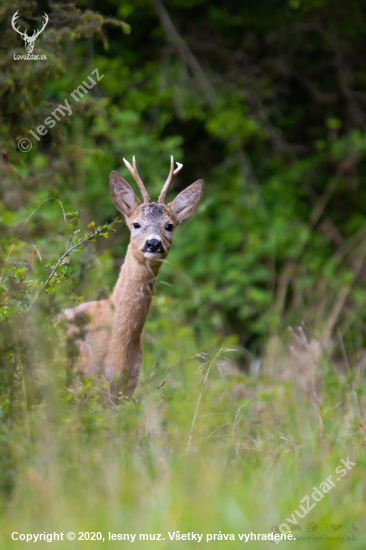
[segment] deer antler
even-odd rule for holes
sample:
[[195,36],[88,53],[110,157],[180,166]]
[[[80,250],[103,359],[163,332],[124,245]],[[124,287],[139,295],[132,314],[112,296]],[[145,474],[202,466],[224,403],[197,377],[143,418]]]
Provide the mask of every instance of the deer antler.
[[163,204],[170,185],[174,175],[175,175],[182,169],[183,165],[182,163],[176,162],[178,168],[174,169],[174,159],[172,155],[171,158],[171,165],[169,175],[165,183],[158,199],[158,204]]
[[142,181],[139,175],[138,174],[136,166],[135,156],[133,156],[133,168],[131,165],[124,157],[123,161],[133,177],[137,184],[143,197],[144,203],[148,203],[150,202],[150,198]]
[[11,23],[14,30],[22,36],[23,40],[29,39],[28,38],[27,31],[23,32],[25,33],[22,32],[15,26],[18,18],[19,18],[18,11],[18,9],[13,16]]
[[31,38],[35,41],[36,39],[42,31],[43,31],[47,24],[49,20],[49,18],[47,14],[45,13],[43,17],[45,18],[44,24],[43,25],[41,29],[37,31],[35,30]]

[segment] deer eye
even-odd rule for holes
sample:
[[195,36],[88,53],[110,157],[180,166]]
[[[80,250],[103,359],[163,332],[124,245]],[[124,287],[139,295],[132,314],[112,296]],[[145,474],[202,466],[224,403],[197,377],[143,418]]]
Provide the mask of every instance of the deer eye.
[[138,229],[142,226],[138,223],[134,223],[132,224],[134,229]]
[[173,224],[169,223],[167,225],[166,223],[165,229],[168,231],[172,231],[173,229]]

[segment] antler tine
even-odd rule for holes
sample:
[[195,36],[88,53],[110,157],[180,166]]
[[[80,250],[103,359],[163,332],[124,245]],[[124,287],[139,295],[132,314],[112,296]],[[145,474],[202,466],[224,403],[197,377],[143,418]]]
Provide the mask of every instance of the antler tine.
[[42,28],[37,31],[36,29],[33,33],[32,39],[33,37],[37,38],[42,31],[43,31],[47,24],[49,20],[49,18],[47,14],[45,13],[43,17],[44,17],[45,20],[43,24]]
[[12,26],[17,33],[21,35],[24,40],[25,37],[29,37],[27,35],[27,31],[23,32],[19,30],[19,26],[18,29],[15,25],[17,21],[19,18],[19,14],[18,9],[13,16],[11,23],[12,23]]
[[167,179],[160,194],[158,201],[159,204],[163,204],[168,191],[172,180],[174,175],[176,175],[182,168],[183,166],[184,165],[176,161],[177,167],[174,171],[174,159],[172,155],[171,157],[171,162],[170,171]]
[[124,157],[123,161],[133,177],[137,184],[139,188],[145,203],[149,203],[150,202],[150,198],[142,181],[139,175],[138,174],[136,165],[135,156],[133,156],[133,168],[131,165]]

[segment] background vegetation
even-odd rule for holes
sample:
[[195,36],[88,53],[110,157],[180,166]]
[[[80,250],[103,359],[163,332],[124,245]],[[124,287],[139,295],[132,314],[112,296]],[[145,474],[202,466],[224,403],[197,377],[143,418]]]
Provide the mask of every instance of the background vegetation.
[[[340,460],[350,456],[357,465],[299,524],[296,536],[350,536],[349,548],[364,548],[365,327],[366,97],[365,41],[366,9],[361,1],[313,0],[221,2],[217,0],[112,0],[69,3],[40,1],[0,0],[0,141],[1,332],[0,337],[0,540],[3,548],[11,546],[10,532],[79,531],[166,533],[165,542],[148,544],[171,548],[167,532],[268,532],[291,516],[302,498],[333,473]],[[171,195],[201,177],[206,181],[205,195],[196,215],[178,230],[168,263],[163,266],[144,336],[143,378],[133,401],[124,401],[116,408],[107,403],[105,389],[95,380],[82,380],[80,392],[72,394],[67,389],[73,374],[66,366],[62,335],[53,322],[58,312],[82,301],[106,297],[112,290],[129,238],[123,223],[106,228],[117,216],[108,191],[108,174],[113,168],[129,179],[121,158],[136,155],[139,171],[151,195],[157,197],[168,171],[170,154],[184,164]],[[47,61],[14,61],[14,54],[24,54],[24,44],[9,24],[16,9],[21,14],[19,24],[33,31],[46,11],[51,21],[36,43],[34,54],[47,54]],[[67,98],[73,113],[65,116],[38,142],[30,134]],[[77,104],[69,95],[97,68],[103,78]],[[303,547],[333,548],[342,542],[313,540]],[[21,153],[16,144],[24,137],[32,138],[33,150]],[[88,242],[66,255],[50,279],[50,275],[63,254],[86,237]],[[80,542],[59,544],[80,548]],[[288,333],[287,326],[304,327]],[[270,543],[254,543],[266,549]]]

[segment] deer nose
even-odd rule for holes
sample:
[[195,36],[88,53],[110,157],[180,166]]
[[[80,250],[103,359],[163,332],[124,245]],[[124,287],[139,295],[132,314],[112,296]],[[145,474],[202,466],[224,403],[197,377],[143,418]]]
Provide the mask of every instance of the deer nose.
[[157,252],[162,252],[164,251],[161,240],[155,239],[151,239],[146,242],[146,248],[148,252],[156,253]]

